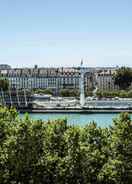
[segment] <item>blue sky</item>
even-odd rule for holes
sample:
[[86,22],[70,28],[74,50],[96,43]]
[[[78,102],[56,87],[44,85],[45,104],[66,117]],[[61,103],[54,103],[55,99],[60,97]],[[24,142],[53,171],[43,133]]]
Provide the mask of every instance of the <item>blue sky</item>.
[[78,66],[82,57],[86,66],[110,66],[123,65],[132,66],[132,1],[130,0],[62,0],[0,0],[0,63],[6,63],[11,65],[14,67],[22,67],[26,66],[30,67],[37,63],[40,66]]

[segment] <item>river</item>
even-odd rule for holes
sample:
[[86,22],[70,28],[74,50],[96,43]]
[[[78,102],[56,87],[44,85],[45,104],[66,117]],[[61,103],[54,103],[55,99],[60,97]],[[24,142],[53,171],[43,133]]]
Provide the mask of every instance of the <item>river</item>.
[[[33,119],[38,120],[40,119],[45,121],[49,120],[64,119],[66,118],[68,123],[68,124],[84,126],[89,123],[94,121],[95,122],[96,122],[98,126],[103,127],[107,127],[111,125],[112,125],[112,120],[118,116],[120,114],[118,113],[89,113],[85,114],[79,113],[29,113],[30,117]],[[20,114],[21,117],[23,117],[23,114]],[[132,114],[130,114],[131,116],[132,119]]]

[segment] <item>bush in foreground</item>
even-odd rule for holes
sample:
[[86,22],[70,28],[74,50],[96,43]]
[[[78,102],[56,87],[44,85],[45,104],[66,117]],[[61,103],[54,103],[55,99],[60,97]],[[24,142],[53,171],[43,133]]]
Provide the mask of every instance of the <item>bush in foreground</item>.
[[18,114],[14,109],[1,108],[0,109],[0,184],[130,184],[132,180],[132,125],[130,117],[127,113],[121,114],[118,118],[113,121],[112,127],[108,128],[103,128],[97,127],[96,123],[91,123],[83,127],[73,126],[67,125],[67,120],[61,120],[44,122],[40,120],[31,120],[27,114],[21,119]]

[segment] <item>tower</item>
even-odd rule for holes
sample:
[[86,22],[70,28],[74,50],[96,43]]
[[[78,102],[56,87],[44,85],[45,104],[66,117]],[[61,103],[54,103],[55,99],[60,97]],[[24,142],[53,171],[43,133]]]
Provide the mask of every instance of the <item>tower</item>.
[[80,103],[81,107],[83,107],[85,103],[85,99],[84,88],[84,73],[83,64],[83,60],[81,60],[80,71]]

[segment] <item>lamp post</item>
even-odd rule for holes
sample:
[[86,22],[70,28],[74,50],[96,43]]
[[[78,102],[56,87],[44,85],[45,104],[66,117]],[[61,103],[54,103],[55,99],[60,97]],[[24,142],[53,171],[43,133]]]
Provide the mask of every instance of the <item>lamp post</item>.
[[80,106],[83,107],[85,103],[85,99],[84,88],[84,73],[83,64],[83,60],[81,60],[80,71]]

